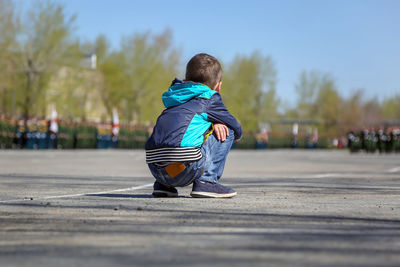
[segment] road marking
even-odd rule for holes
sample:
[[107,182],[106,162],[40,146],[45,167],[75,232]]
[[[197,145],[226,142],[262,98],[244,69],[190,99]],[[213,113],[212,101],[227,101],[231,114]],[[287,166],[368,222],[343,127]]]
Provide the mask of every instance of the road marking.
[[394,167],[396,168],[392,168],[386,171],[389,173],[393,173],[398,172],[400,171],[400,167]]
[[323,173],[325,174],[320,174],[312,175],[308,176],[311,178],[322,178],[333,177],[338,176],[341,174],[333,173]]
[[0,201],[0,203],[4,203],[21,202],[35,200],[45,200],[50,199],[65,198],[69,198],[83,196],[97,195],[102,194],[106,194],[118,192],[133,191],[142,189],[147,188],[153,186],[153,183],[149,184],[148,184],[132,187],[119,189],[107,191],[99,192],[86,193],[76,194],[63,195],[51,196],[38,197],[34,198],[21,199],[7,200]]

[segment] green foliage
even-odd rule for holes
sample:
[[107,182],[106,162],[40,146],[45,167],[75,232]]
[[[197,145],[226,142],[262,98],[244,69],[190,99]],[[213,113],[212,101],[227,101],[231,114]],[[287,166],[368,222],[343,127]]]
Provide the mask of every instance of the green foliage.
[[172,36],[171,31],[167,30],[162,33],[153,35],[149,32],[142,34],[135,34],[122,40],[122,45],[121,52],[126,58],[126,72],[128,85],[125,89],[124,94],[126,96],[122,105],[123,113],[130,122],[133,118],[138,123],[142,123],[148,121],[154,122],[157,117],[164,107],[162,106],[161,97],[162,92],[166,90],[172,79],[177,76],[177,68],[180,61],[180,55],[177,49],[172,47]]
[[[341,128],[346,131],[358,129],[362,127],[361,119],[361,115],[362,103],[363,102],[362,98],[363,91],[359,90],[354,93],[347,99],[344,100],[341,104],[341,111],[340,115],[341,119]],[[344,134],[344,132],[341,133]]]
[[339,117],[340,105],[341,100],[336,87],[334,80],[328,77],[329,76],[324,76],[321,80],[319,84],[318,93],[316,101],[317,104],[315,108],[317,118],[322,124],[320,128],[320,133],[324,136],[338,136]]
[[335,81],[330,75],[317,72],[307,72],[303,71],[299,77],[299,82],[295,85],[298,96],[297,108],[287,111],[286,116],[290,118],[305,119],[311,119],[318,122],[319,131],[322,136],[335,137],[346,134],[347,131],[360,129],[363,126],[371,126],[375,127],[383,123],[384,119],[400,119],[400,96],[384,100],[381,104],[375,99],[365,101],[363,95],[363,90],[357,90],[346,99],[342,98],[339,94]]
[[266,122],[269,118],[274,117],[278,113],[277,109],[280,101],[276,95],[276,71],[273,63],[270,57],[266,57],[257,52],[249,56],[236,56],[232,63],[226,67],[223,79],[221,94],[225,103],[228,108],[238,119],[241,123],[244,129],[248,131],[257,131],[259,127],[259,122]]
[[4,102],[3,109],[5,113],[15,115],[17,109],[26,116],[33,112],[36,115],[45,115],[45,111],[47,103],[46,94],[47,86],[52,76],[58,67],[67,65],[73,62],[73,57],[70,52],[70,39],[74,17],[65,16],[62,6],[48,1],[44,2],[38,2],[25,13],[21,15],[14,12],[14,6],[12,1],[0,0],[0,68],[7,71],[0,73],[0,93]]
[[396,119],[400,119],[400,92],[392,97],[384,100],[382,103],[382,114],[384,118],[384,119],[391,120]]
[[292,111],[298,119],[311,119],[320,122],[320,132],[324,135],[336,136],[339,122],[339,114],[341,101],[334,79],[328,75],[313,71],[308,73],[304,71],[300,75],[298,84],[295,86],[298,96],[298,100],[296,109]]
[[69,64],[73,58],[69,52],[69,39],[75,17],[67,17],[64,13],[63,6],[50,2],[40,2],[28,11],[28,17],[29,23],[25,22],[21,32],[18,33],[19,37],[18,47],[19,63],[25,76],[25,84],[22,88],[25,98],[21,103],[23,111],[26,117],[30,113],[40,114],[44,115],[46,106],[46,90],[51,76],[60,66]]
[[295,88],[298,95],[298,101],[296,110],[299,117],[304,118],[315,119],[316,117],[315,111],[316,105],[316,100],[318,93],[321,81],[321,75],[317,72],[312,72],[308,73],[304,70],[300,75],[298,84],[295,85]]
[[153,122],[162,110],[161,98],[161,94],[167,87],[170,83],[173,77],[177,76],[177,68],[180,61],[180,54],[172,45],[172,35],[169,30],[165,30],[162,34],[152,34],[149,32],[142,34],[135,34],[122,39],[120,50],[111,52],[109,48],[107,39],[103,36],[99,36],[95,43],[98,59],[98,69],[101,74],[102,79],[98,86],[98,88],[103,104],[106,108],[108,114],[111,114],[113,108],[116,107],[120,110],[122,120],[139,123],[148,122]]
[[19,23],[15,14],[14,7],[12,4],[11,0],[0,0],[0,70],[0,113],[7,114],[14,113],[16,108],[17,94],[15,86],[16,82],[17,65],[15,63],[15,54],[13,50],[16,44],[16,32],[18,31]]
[[372,99],[363,103],[362,110],[362,114],[361,118],[363,126],[368,125],[378,125],[382,123],[383,120],[382,111],[383,108],[384,110],[385,105],[383,102],[382,108],[378,100],[376,99]]

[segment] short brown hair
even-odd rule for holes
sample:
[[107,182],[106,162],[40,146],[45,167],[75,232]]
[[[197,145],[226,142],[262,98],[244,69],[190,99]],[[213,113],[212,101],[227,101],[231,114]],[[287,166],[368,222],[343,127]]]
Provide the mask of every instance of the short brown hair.
[[212,56],[205,53],[200,53],[191,58],[186,67],[186,80],[205,84],[206,85],[213,89],[222,78],[222,68],[220,64],[216,58]]

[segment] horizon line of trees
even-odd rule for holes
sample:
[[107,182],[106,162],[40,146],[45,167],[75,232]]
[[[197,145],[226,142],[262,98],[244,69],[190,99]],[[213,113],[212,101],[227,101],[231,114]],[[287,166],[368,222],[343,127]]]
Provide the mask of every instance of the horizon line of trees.
[[[12,0],[0,0],[0,83],[0,113],[10,116],[45,116],[51,103],[56,103],[59,116],[63,118],[87,120],[89,111],[101,108],[105,116],[110,118],[114,107],[118,109],[121,122],[142,124],[154,122],[163,109],[161,95],[168,87],[173,78],[179,76],[179,71],[183,65],[181,49],[174,45],[172,31],[168,29],[160,33],[144,32],[122,37],[120,46],[116,49],[112,49],[106,36],[100,35],[93,41],[83,41],[76,36],[75,15],[69,16],[62,5],[48,1],[41,1],[21,12]],[[385,120],[400,119],[400,92],[389,98],[379,101],[373,98],[368,100],[361,89],[346,98],[340,95],[335,79],[329,74],[316,71],[302,71],[295,86],[297,99],[296,107],[282,108],[282,101],[277,94],[277,72],[273,58],[256,51],[248,55],[236,55],[231,62],[222,62],[224,71],[222,96],[226,105],[233,115],[237,117],[246,131],[255,132],[259,130],[260,123],[268,123],[270,119],[285,118],[317,120],[320,133],[327,136],[338,136],[353,128],[360,128],[364,125],[379,125]],[[97,59],[96,69],[91,69],[82,63],[84,55],[95,54]]]

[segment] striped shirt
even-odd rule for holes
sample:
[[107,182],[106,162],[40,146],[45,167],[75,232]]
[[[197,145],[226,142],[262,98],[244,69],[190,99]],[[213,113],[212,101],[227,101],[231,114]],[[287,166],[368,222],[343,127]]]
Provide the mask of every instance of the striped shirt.
[[163,162],[177,162],[194,161],[198,160],[202,158],[202,154],[200,148],[192,147],[169,147],[165,148],[159,148],[146,150],[146,164],[152,163]]

